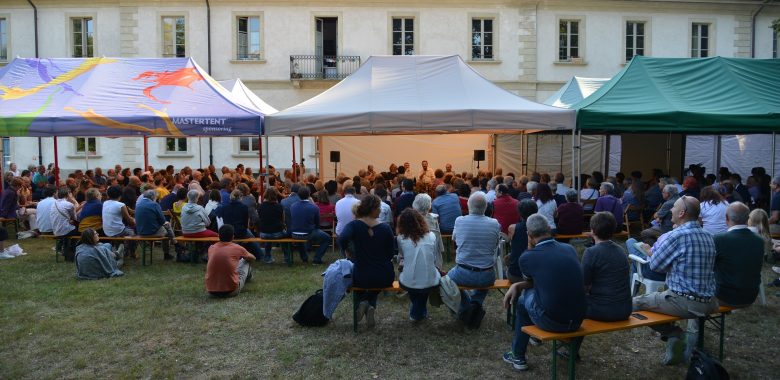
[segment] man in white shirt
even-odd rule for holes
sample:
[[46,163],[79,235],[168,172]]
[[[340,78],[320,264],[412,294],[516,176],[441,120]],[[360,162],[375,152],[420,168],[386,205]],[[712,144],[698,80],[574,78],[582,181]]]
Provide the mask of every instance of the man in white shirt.
[[57,198],[53,203],[49,214],[51,221],[53,233],[55,237],[67,237],[63,239],[58,239],[57,246],[57,251],[61,252],[66,261],[74,261],[75,256],[74,249],[75,245],[67,236],[79,236],[79,231],[73,223],[76,219],[75,212],[76,202],[67,186],[61,186],[57,192]]
[[355,190],[354,186],[349,186],[344,188],[344,197],[337,202],[335,206],[335,214],[337,219],[337,223],[335,231],[337,236],[340,234],[348,223],[356,218],[352,212],[353,205],[360,202],[355,196]]
[[557,194],[564,195],[565,197],[566,193],[571,189],[564,184],[565,178],[563,174],[563,173],[558,172],[555,176],[554,180],[557,185],[556,195]]
[[[422,171],[418,177],[421,182],[427,184],[432,184],[435,178],[435,173],[433,169],[429,168],[427,159],[421,162],[422,167]],[[408,174],[406,178],[409,178]]]
[[40,200],[37,205],[37,225],[39,233],[52,234],[53,228],[52,226],[51,213],[55,199],[54,200],[55,188],[48,186],[43,189],[43,195],[44,199]]

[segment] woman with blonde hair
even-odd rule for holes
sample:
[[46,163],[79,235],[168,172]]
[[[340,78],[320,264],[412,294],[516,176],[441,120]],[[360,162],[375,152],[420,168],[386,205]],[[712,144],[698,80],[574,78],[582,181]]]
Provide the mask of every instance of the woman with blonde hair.
[[749,229],[763,238],[765,242],[765,257],[770,255],[772,252],[773,245],[769,227],[768,214],[762,209],[759,208],[754,210],[749,214],[748,225]]

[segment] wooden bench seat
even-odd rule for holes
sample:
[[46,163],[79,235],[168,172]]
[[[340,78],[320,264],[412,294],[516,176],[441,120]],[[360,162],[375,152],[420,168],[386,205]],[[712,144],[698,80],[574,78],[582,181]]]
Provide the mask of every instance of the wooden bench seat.
[[[392,287],[380,288],[369,288],[351,287],[346,290],[353,293],[353,330],[357,333],[357,313],[359,302],[357,292],[399,292],[404,290],[400,285],[399,281],[394,281]],[[477,287],[459,286],[459,289],[463,291],[468,290],[495,290],[508,289],[511,285],[508,279],[498,279],[494,281],[493,285],[485,287]]]
[[[582,239],[586,239],[591,237],[592,233],[591,231],[585,231],[579,234],[557,234],[553,237],[557,240]],[[618,233],[613,234],[613,238],[621,238],[628,239],[629,235],[627,231],[623,231]]]
[[[535,326],[522,326],[522,331],[532,337],[542,341],[552,341],[552,354],[551,375],[552,379],[557,379],[557,368],[558,342],[562,343],[569,348],[568,371],[569,379],[575,379],[575,345],[571,343],[571,338],[582,337],[599,334],[606,333],[675,322],[686,319],[679,317],[647,311],[639,311],[632,313],[628,320],[611,322],[605,322],[585,319],[577,331],[565,333],[556,333],[543,330]],[[702,351],[704,344],[704,332],[707,322],[711,322],[719,332],[720,344],[720,360],[723,360],[723,345],[725,326],[725,315],[735,309],[725,306],[720,306],[718,311],[710,315],[697,318],[699,326],[697,340],[697,347]],[[637,318],[636,315],[643,315],[646,319]]]
[[[233,242],[238,244],[243,243],[280,244],[285,244],[290,245],[296,243],[305,243],[306,240],[290,238],[266,239],[256,237],[252,238],[234,239]],[[204,243],[214,243],[219,241],[219,237],[204,237],[200,238],[184,237],[177,237],[177,241],[189,244]],[[285,261],[288,266],[292,266],[292,246],[288,249],[284,250],[285,254]]]

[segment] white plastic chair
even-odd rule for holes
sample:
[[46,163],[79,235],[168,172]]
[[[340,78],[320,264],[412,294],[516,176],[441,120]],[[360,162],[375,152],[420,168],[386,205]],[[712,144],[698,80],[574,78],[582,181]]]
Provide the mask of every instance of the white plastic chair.
[[631,293],[632,297],[635,296],[640,284],[645,284],[645,292],[642,294],[647,294],[659,291],[665,286],[665,281],[658,281],[645,278],[642,273],[642,264],[646,264],[650,261],[630,253],[629,259],[635,262],[636,271],[633,275],[631,281]]

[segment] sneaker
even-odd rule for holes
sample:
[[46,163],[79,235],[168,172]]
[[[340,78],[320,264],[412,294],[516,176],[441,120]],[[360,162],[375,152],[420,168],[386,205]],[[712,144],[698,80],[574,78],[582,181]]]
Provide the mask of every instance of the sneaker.
[[544,343],[542,341],[536,338],[532,337],[530,337],[529,342],[532,346],[540,346]]
[[508,363],[512,365],[515,369],[523,371],[527,370],[528,366],[525,359],[515,357],[514,352],[510,351],[503,354],[503,360]]
[[269,256],[264,259],[263,262],[267,264],[271,264],[275,262],[275,259],[273,257]]
[[375,325],[375,314],[376,308],[372,306],[368,306],[367,312],[366,313],[367,327],[372,329]]
[[366,314],[369,307],[369,305],[367,301],[363,301],[358,305],[357,314],[357,322],[360,322]]
[[772,271],[778,274],[780,274],[780,267],[776,266],[773,266],[772,269]]
[[663,365],[675,365],[681,363],[683,360],[684,353],[686,348],[686,341],[677,337],[669,337],[667,344],[667,348],[665,356],[663,360]]

